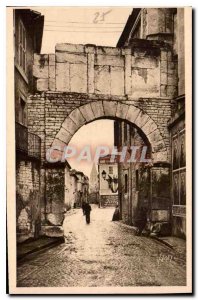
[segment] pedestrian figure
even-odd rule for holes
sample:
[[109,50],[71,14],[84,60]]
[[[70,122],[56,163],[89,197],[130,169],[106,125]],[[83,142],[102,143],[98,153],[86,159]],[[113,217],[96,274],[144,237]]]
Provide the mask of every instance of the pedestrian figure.
[[86,223],[89,224],[90,222],[90,217],[91,207],[89,203],[85,203],[84,209],[86,218]]
[[120,217],[120,214],[119,207],[117,204],[113,215],[112,221],[119,221]]
[[86,204],[83,200],[82,205],[82,207],[83,215],[85,215],[85,206]]

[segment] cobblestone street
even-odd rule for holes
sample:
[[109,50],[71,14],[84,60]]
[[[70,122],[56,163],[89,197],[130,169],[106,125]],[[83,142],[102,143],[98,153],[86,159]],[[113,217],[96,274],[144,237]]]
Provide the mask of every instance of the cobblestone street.
[[67,287],[77,286],[79,287],[110,286],[186,286],[186,270],[185,257],[181,254],[153,239],[134,235],[133,231],[127,227],[111,221],[114,209],[108,208],[102,210],[92,205],[91,219],[91,223],[87,225],[80,209],[73,214],[66,215],[64,223],[65,237],[65,243],[53,248],[49,249],[44,252],[30,255],[18,265],[18,287]]

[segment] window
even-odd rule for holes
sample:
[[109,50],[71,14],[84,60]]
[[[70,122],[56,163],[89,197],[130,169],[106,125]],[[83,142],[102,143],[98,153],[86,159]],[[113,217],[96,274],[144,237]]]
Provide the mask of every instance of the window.
[[113,166],[109,166],[109,174],[113,174]]
[[125,183],[124,186],[124,190],[125,194],[128,193],[128,176],[129,175],[125,174],[125,181],[124,179]]
[[136,191],[140,190],[139,189],[139,172],[140,171],[136,170]]
[[173,204],[176,205],[186,205],[186,152],[185,133],[185,129],[181,129],[176,132],[172,138],[172,174],[173,196]]
[[26,103],[20,96],[19,101],[20,102],[19,105],[20,105],[19,110],[19,122],[24,125],[26,125]]
[[25,73],[26,71],[26,39],[26,31],[24,26],[21,20],[19,21],[18,38],[18,65],[22,68]]

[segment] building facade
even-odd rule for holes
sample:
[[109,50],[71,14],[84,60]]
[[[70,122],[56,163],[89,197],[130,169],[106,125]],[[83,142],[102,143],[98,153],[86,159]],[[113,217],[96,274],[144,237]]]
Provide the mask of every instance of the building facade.
[[14,71],[15,93],[15,118],[16,124],[15,128],[16,136],[16,213],[17,235],[17,241],[20,242],[30,237],[38,237],[41,227],[40,200],[40,169],[41,147],[41,140],[39,136],[30,132],[28,128],[27,101],[28,95],[34,91],[33,62],[34,53],[40,53],[41,47],[44,21],[44,17],[35,11],[27,9],[16,9],[13,14],[14,22]]
[[[135,220],[139,214],[137,209],[146,205],[148,221],[152,223],[156,223],[167,224],[167,233],[170,233],[170,224],[174,235],[185,237],[186,211],[186,187],[185,174],[186,170],[185,157],[185,83],[184,56],[184,8],[135,8],[129,18],[117,44],[117,47],[132,47],[137,40],[141,40],[145,47],[142,56],[150,51],[150,61],[155,58],[155,54],[147,45],[148,41],[161,42],[168,46],[171,51],[167,60],[161,57],[160,67],[162,71],[160,77],[161,96],[169,97],[169,90],[174,87],[171,84],[175,84],[172,99],[173,105],[171,111],[171,116],[166,125],[171,142],[169,152],[169,159],[165,164],[159,161],[146,168],[142,165],[136,163],[119,166],[120,194],[120,205],[122,213],[122,218],[129,223],[135,224]],[[117,138],[114,143],[120,147],[126,145],[130,146],[133,138],[133,144],[146,144],[146,136],[141,142],[136,134],[129,133],[127,139],[127,132],[137,130],[135,127],[122,122],[117,121],[115,125],[115,136],[119,136],[119,142]],[[149,75],[148,70],[144,69],[145,81],[149,80]],[[127,185],[124,195],[122,186],[126,184],[127,177]],[[158,97],[158,105],[160,106],[161,97]],[[166,113],[162,103],[160,108]],[[147,97],[152,97],[152,94],[148,92]],[[157,79],[155,75],[153,82]]]
[[109,154],[108,156],[102,157],[99,158],[98,168],[99,176],[99,196],[100,206],[105,207],[109,206],[113,206],[115,207],[118,203],[118,164],[116,160],[111,161],[111,157]]

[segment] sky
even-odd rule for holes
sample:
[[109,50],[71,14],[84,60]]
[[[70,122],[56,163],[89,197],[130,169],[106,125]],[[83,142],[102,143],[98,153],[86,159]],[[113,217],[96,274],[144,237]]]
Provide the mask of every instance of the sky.
[[50,7],[34,7],[34,9],[42,13],[45,17],[44,32],[41,53],[54,53],[56,43],[92,44],[106,46],[116,46],[118,40],[129,16],[132,10],[132,7]]
[[[40,12],[44,15],[45,19],[41,53],[55,53],[55,44],[60,43],[87,44],[92,44],[104,46],[110,46],[115,47],[126,23],[128,17],[131,13],[132,9],[131,7],[50,7],[34,7],[33,9]],[[79,145],[89,145],[91,149],[95,149],[97,145],[106,145],[112,148],[114,139],[113,126],[113,120],[100,120],[91,123],[80,128],[70,141],[70,145],[78,147],[78,153],[80,152]],[[69,162],[72,168],[83,172],[89,177],[92,168],[93,162],[89,163],[83,162],[79,163],[74,159],[70,159]]]
[[[89,178],[93,164],[93,161],[97,145],[98,146],[106,146],[110,149],[112,149],[114,142],[114,121],[110,120],[98,120],[83,126],[77,131],[70,141],[69,145],[77,149],[77,153],[75,157],[67,160],[73,169],[83,171]],[[79,163],[77,160],[81,151],[83,150],[84,146],[88,146],[88,152],[90,148],[92,161],[88,163],[88,160],[81,160]]]

